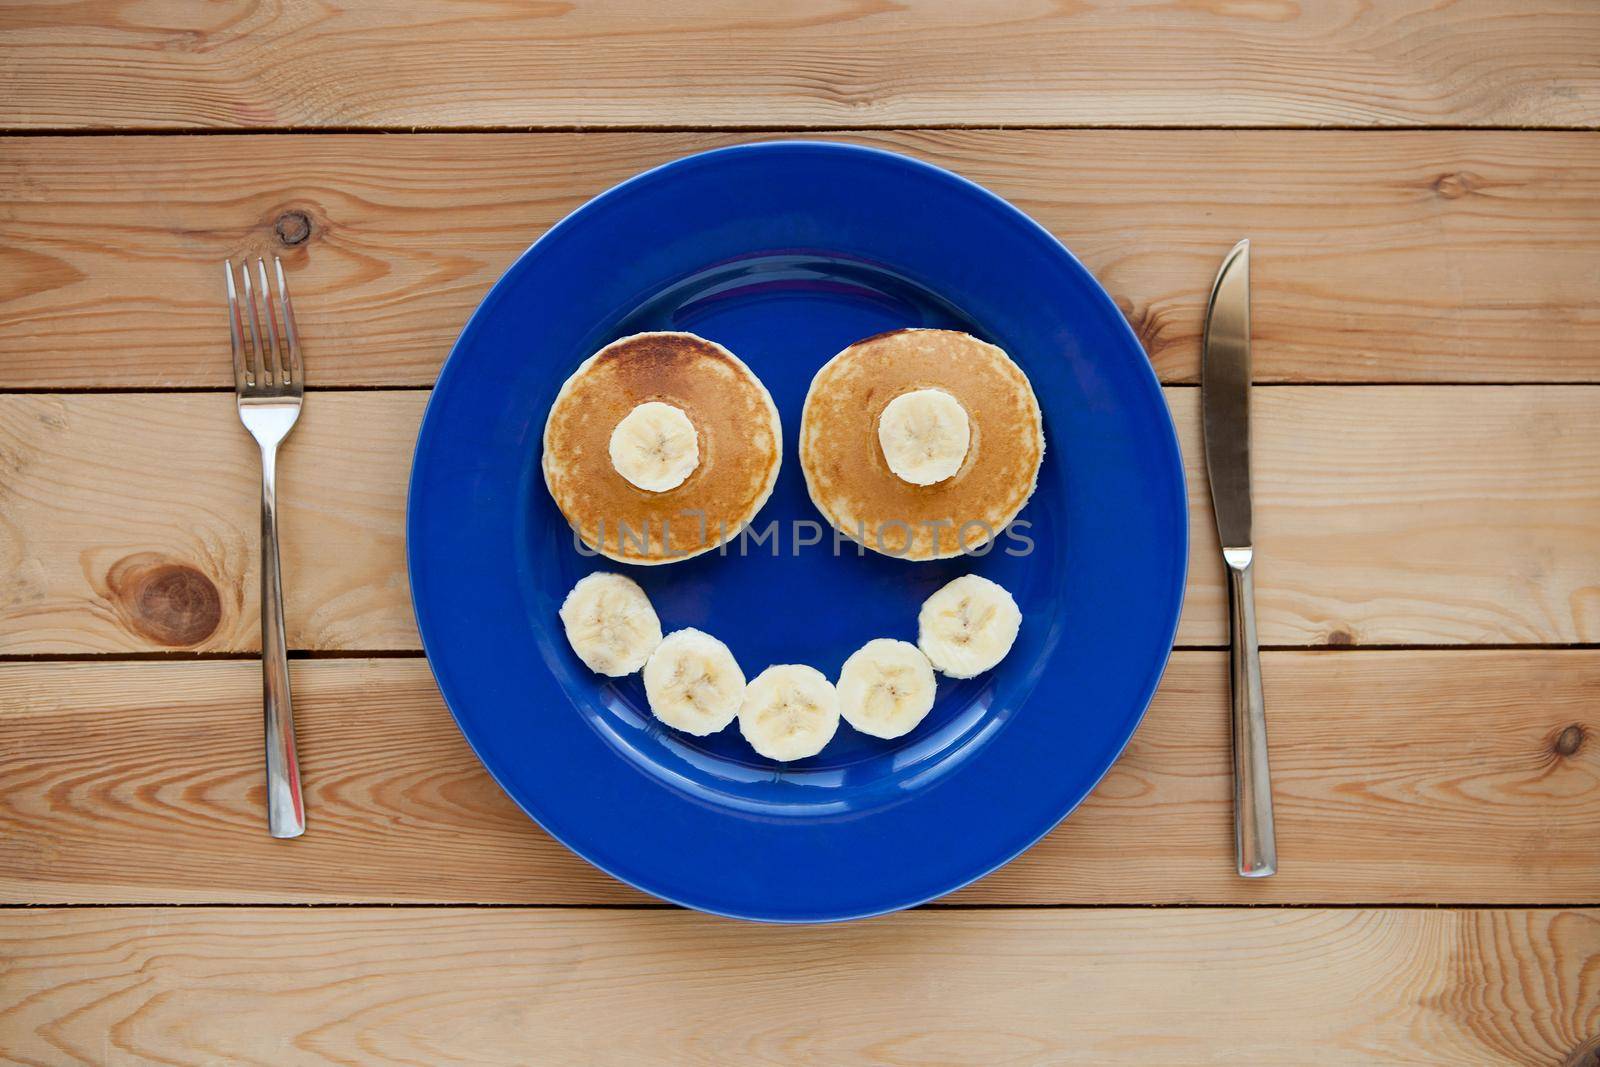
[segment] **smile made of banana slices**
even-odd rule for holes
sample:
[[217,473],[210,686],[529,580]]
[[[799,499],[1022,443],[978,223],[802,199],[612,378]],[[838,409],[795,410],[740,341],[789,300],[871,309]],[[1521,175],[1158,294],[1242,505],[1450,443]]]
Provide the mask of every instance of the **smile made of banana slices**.
[[841,717],[859,732],[887,740],[904,736],[922,722],[933,706],[937,687],[934,670],[954,678],[970,678],[997,665],[1014,646],[1022,615],[1009,591],[976,574],[957,578],[929,597],[920,608],[918,644],[887,638],[870,640],[845,661],[836,686],[810,666],[791,664],[771,666],[748,683],[728,645],[703,631],[686,627],[663,637],[658,617],[645,592],[633,580],[614,573],[594,573],[577,582],[559,609],[570,645],[590,670],[614,678],[641,670],[650,712],[665,725],[698,737],[720,732],[737,718],[741,734],[759,754],[784,763],[817,755],[835,735]]

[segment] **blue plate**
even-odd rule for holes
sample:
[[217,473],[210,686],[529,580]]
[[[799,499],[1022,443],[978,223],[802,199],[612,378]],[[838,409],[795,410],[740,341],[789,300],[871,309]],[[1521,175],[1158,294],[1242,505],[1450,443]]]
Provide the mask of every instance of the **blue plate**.
[[[783,922],[841,921],[911,906],[954,890],[1007,862],[1045,834],[1089,792],[1125,746],[1152,696],[1175,635],[1187,563],[1186,495],[1176,436],[1154,374],[1121,314],[1095,280],[1048,232],[991,193],[936,167],[867,147],[802,142],[749,145],[709,152],[653,169],[597,197],[540,238],[493,287],[462,333],[432,392],[415,453],[408,512],[408,562],[418,624],[436,679],[462,731],[501,786],[554,837],[609,874],[664,899],[722,915]],[[1003,346],[1030,376],[1043,409],[1047,448],[1036,496],[987,556],[915,564],[840,545],[818,520],[795,456],[801,405],[812,374],[841,348],[868,335],[909,325],[959,328]],[[729,346],[771,389],[784,422],[784,469],[756,528],[778,521],[775,537],[663,567],[624,567],[581,554],[541,480],[541,431],[557,389],[579,362],[609,341],[640,330],[689,330]],[[835,678],[846,656],[872,637],[914,639],[920,601],[956,575],[980,572],[1014,592],[1026,618],[1016,647],[996,671],[964,682],[941,679],[936,707],[914,733],[890,743],[843,726],[820,756],[783,766],[756,756],[733,727],[703,740],[662,728],[649,714],[639,675],[612,681],[587,672],[566,644],[556,610],[575,580],[595,569],[625,570],[647,589],[667,630],[695,626],[726,640],[751,678],[770,663],[804,662]]]

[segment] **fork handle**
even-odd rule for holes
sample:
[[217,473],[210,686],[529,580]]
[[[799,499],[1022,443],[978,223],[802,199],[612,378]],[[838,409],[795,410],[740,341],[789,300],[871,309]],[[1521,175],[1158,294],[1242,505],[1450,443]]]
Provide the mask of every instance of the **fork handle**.
[[1264,701],[1255,612],[1253,582],[1253,549],[1224,549],[1230,588],[1230,685],[1232,716],[1236,853],[1238,874],[1250,878],[1274,875],[1277,863]]
[[295,838],[305,833],[305,815],[295,745],[291,695],[288,671],[277,528],[276,493],[276,446],[262,447],[261,544],[261,629],[269,830],[274,838]]

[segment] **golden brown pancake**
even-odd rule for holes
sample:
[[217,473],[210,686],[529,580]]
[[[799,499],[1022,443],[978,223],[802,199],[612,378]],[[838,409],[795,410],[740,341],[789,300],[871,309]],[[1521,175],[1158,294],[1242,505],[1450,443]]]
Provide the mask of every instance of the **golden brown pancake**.
[[[670,563],[708,551],[737,535],[769,498],[781,464],[781,427],[773,399],[755,374],[726,348],[689,333],[641,333],[612,342],[582,364],[564,384],[551,408],[544,432],[542,465],[548,489],[560,510],[585,544],[614,560],[638,564]],[[608,447],[614,427],[637,406],[652,400],[682,409],[696,428],[700,462],[682,483],[664,492],[650,492],[627,481],[612,465]]]
[[[1017,515],[1034,492],[1044,449],[1041,410],[1026,376],[1003,350],[958,331],[911,329],[877,335],[851,345],[828,362],[813,378],[804,406],[799,443],[800,460],[812,501],[839,531],[884,554],[919,560],[945,558],[983,547]],[[891,472],[876,434],[881,413],[894,398],[909,391],[932,388],[952,394],[969,416],[971,439],[961,467],[950,477],[931,485],[913,485]]]

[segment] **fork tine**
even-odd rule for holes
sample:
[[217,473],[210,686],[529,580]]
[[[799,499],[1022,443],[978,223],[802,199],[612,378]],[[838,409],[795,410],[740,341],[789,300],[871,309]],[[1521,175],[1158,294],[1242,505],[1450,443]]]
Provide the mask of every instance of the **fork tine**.
[[303,384],[303,373],[296,325],[290,296],[280,258],[275,255],[275,265],[280,305],[283,321],[288,360],[284,367],[286,385],[292,380]]
[[242,341],[238,298],[230,259],[224,262],[229,311],[229,320],[232,355],[236,389],[240,391],[253,383],[249,380],[248,370]]
[[244,299],[248,315],[250,351],[251,384],[263,387],[270,383],[269,378],[271,371],[270,364],[266,361],[258,316],[257,306],[247,260],[241,266]]
[[281,380],[283,384],[288,384],[287,365],[279,345],[276,317],[273,307],[272,293],[263,259],[258,257],[258,274],[260,283],[262,314],[266,326],[268,355],[264,357],[268,385],[276,384]]

